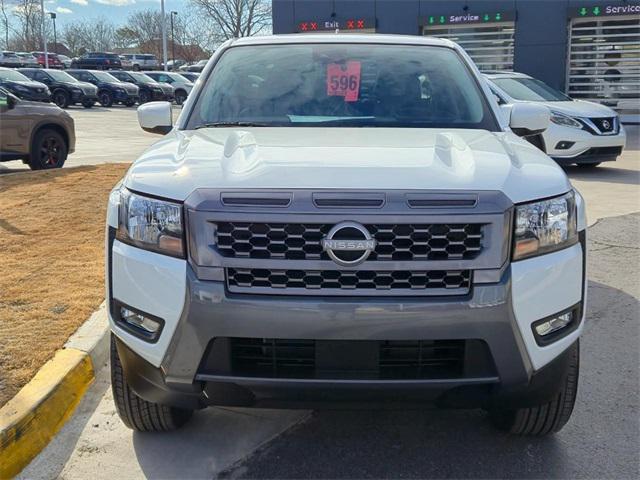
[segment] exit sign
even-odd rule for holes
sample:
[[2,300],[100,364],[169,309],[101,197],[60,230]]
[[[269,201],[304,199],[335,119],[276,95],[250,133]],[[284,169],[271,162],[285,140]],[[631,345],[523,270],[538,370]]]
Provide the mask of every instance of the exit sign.
[[425,16],[420,19],[420,25],[425,27],[443,25],[470,24],[487,23],[491,23],[515,20],[515,12],[511,11],[484,11],[484,12],[457,14],[430,14]]
[[626,4],[613,5],[604,3],[599,5],[592,5],[594,4],[580,6],[570,9],[569,16],[578,18],[610,16],[631,15],[635,15],[640,14],[640,2],[630,2]]

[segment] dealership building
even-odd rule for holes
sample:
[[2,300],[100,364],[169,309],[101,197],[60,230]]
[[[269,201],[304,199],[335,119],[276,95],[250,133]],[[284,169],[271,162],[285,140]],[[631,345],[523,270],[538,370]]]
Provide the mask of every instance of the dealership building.
[[448,38],[460,44],[483,71],[515,71],[529,74],[572,96],[605,104],[617,110],[625,122],[640,122],[640,1],[616,0],[609,2],[566,0],[273,0],[273,30],[274,34],[295,33],[329,33],[336,32],[424,35]]

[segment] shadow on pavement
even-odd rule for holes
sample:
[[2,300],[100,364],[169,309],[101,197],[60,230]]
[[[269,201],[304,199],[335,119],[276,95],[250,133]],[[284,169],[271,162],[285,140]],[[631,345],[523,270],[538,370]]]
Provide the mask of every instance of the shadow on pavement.
[[[640,442],[638,415],[640,389],[638,379],[638,299],[622,291],[591,281],[588,329],[581,342],[581,373],[578,400],[571,420],[559,434],[544,438],[514,437],[492,429],[484,412],[479,410],[373,411],[318,411],[307,421],[275,440],[246,461],[222,473],[225,478],[588,478],[639,478],[638,449]],[[614,325],[616,333],[609,331]]]

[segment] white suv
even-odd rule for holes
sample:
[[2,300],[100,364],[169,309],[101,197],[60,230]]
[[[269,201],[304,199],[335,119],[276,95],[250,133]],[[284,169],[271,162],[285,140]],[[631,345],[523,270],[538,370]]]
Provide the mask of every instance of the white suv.
[[172,86],[174,90],[174,97],[177,105],[182,105],[187,98],[193,87],[193,83],[189,80],[180,74],[172,72],[147,71],[143,73],[155,80],[155,81],[168,84]]
[[540,104],[549,108],[551,114],[549,127],[539,135],[528,139],[535,145],[554,159],[561,165],[575,164],[581,167],[592,168],[606,161],[615,161],[625,148],[626,134],[617,113],[609,107],[592,102],[574,99],[552,88],[541,81],[520,73],[496,73],[485,75],[498,102],[508,109],[511,105],[524,102]]
[[215,52],[173,126],[171,104],[157,101],[138,108],[142,128],[167,136],[144,153],[112,192],[108,203],[106,248],[107,292],[112,339],[111,368],[115,404],[124,423],[137,431],[156,431],[177,428],[188,420],[193,410],[212,405],[271,407],[341,405],[369,408],[390,404],[485,408],[496,426],[516,434],[545,435],[560,430],[569,419],[576,398],[579,363],[579,339],[585,324],[586,221],[584,203],[556,162],[517,135],[539,134],[550,122],[546,107],[516,103],[506,124],[486,82],[463,50],[451,41],[419,37],[324,34],[259,37],[230,40]]

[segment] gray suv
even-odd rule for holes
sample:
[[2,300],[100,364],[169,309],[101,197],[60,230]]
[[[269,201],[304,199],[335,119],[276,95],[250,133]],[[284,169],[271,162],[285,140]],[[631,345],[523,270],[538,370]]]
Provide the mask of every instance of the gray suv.
[[121,55],[125,58],[130,61],[132,65],[131,67],[134,71],[149,70],[155,70],[159,68],[159,64],[158,60],[156,56],[151,54],[144,54],[139,53],[135,54],[127,54]]

